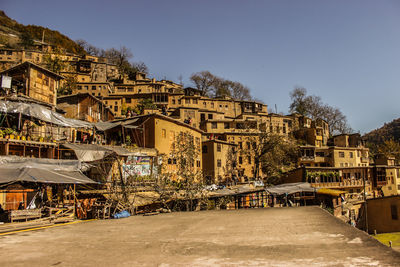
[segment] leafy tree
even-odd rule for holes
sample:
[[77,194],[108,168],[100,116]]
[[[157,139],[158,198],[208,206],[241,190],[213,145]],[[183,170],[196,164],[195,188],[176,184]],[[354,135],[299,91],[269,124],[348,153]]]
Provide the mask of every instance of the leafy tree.
[[21,33],[20,38],[20,45],[24,47],[25,48],[29,48],[33,46],[34,45],[34,41],[32,37],[29,33],[24,31],[24,32]]
[[62,59],[60,55],[64,53],[60,52],[62,51],[58,49],[53,52],[55,53],[46,53],[43,57],[43,62],[46,68],[56,73],[59,73],[66,68],[67,64]]
[[142,98],[134,109],[135,112],[140,115],[143,114],[145,108],[146,109],[154,109],[158,107],[154,104],[154,103],[151,98],[144,98],[143,100]]
[[[296,167],[297,161],[299,154],[299,148],[296,142],[293,138],[289,137],[285,138],[285,137],[277,134],[263,133],[259,138],[261,138],[259,147],[256,148],[256,154],[259,158],[259,159],[263,173],[266,175],[266,183],[277,183],[284,172],[290,171]],[[256,157],[256,162],[258,161]]]
[[205,196],[203,190],[204,186],[202,172],[198,169],[196,161],[200,155],[200,144],[196,144],[193,135],[188,132],[181,132],[175,136],[175,140],[169,158],[176,161],[176,169],[175,173],[170,173],[171,178],[175,177],[171,183],[176,191],[178,199],[183,199],[186,205],[186,210],[189,211],[194,209],[194,200],[201,199],[199,200],[204,200]]
[[389,139],[387,140],[386,140],[381,144],[377,146],[377,152],[380,153],[384,154],[386,156],[394,156],[398,162],[399,159],[400,161],[400,143],[393,140],[394,139]]
[[311,95],[307,95],[307,90],[304,88],[295,88],[290,94],[292,102],[289,108],[290,112],[295,112],[305,116],[308,116],[314,119],[320,118],[325,120],[329,125],[329,129],[331,134],[344,133],[350,133],[352,130],[348,123],[345,115],[337,108],[323,103],[319,96]]
[[270,183],[278,181],[282,173],[287,171],[295,167],[299,153],[299,149],[296,141],[292,138],[273,133],[261,132],[257,132],[250,136],[248,140],[251,145],[251,149],[242,149],[241,153],[254,158],[254,163],[255,165],[253,177],[255,179],[259,177],[260,169],[261,168],[263,173],[266,177],[266,181]]
[[73,90],[75,90],[77,87],[78,80],[76,75],[71,74],[69,75],[64,75],[65,79],[62,82],[62,83],[58,89],[57,94],[59,95],[57,96],[64,95],[68,95],[72,94]]

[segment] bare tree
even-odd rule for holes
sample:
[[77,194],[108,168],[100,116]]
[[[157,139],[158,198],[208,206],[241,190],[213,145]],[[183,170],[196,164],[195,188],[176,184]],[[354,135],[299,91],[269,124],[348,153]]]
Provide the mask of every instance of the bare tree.
[[102,49],[99,48],[95,46],[90,44],[84,40],[83,39],[79,39],[75,41],[78,45],[79,46],[89,55],[95,56],[99,56],[103,53]]
[[212,89],[215,84],[216,80],[217,77],[212,74],[208,71],[200,71],[202,72],[198,72],[191,75],[190,79],[195,85],[197,89],[201,90],[203,95],[208,95],[209,97]]
[[132,65],[133,69],[134,69],[138,72],[146,73],[146,74],[148,73],[148,69],[147,65],[143,62],[139,61],[141,62],[136,62],[132,63]]
[[321,97],[313,95],[307,95],[307,90],[304,88],[295,88],[290,94],[292,102],[289,108],[290,112],[295,112],[305,116],[308,116],[314,119],[320,118],[325,120],[329,124],[330,134],[345,133],[350,133],[352,130],[348,123],[345,115],[341,112],[339,108],[333,107],[329,105],[322,102]]
[[231,82],[230,85],[230,90],[232,98],[240,100],[251,100],[250,89],[242,84],[238,82]]

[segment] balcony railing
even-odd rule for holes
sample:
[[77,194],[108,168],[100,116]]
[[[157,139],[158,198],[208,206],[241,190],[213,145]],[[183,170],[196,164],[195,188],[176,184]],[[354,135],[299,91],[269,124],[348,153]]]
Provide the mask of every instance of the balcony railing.
[[[316,183],[311,183],[312,187],[319,188],[346,188],[359,187],[363,187],[364,185],[363,180],[351,180],[347,181],[339,182],[334,182]],[[368,186],[369,184],[368,180],[367,182],[366,180],[365,185]]]

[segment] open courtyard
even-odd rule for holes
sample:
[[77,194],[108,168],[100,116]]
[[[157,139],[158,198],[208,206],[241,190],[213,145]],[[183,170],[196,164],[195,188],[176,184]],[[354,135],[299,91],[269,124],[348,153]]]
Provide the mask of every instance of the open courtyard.
[[281,208],[211,211],[162,214],[155,216],[136,216],[123,219],[86,222],[8,235],[0,236],[0,266],[224,266],[228,265],[241,266],[400,266],[400,254],[385,246],[357,229],[345,224],[318,207],[300,207],[298,208]]

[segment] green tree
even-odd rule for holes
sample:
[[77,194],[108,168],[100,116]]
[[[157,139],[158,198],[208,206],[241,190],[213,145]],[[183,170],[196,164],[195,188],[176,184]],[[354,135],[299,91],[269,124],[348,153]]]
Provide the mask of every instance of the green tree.
[[62,82],[61,86],[59,87],[57,92],[58,96],[63,95],[68,95],[72,94],[73,90],[75,90],[77,87],[78,79],[77,81],[77,76],[73,74],[67,74],[69,75],[64,75],[65,79]]
[[63,61],[61,55],[63,54],[61,50],[59,49],[57,49],[53,52],[55,53],[46,53],[43,57],[43,62],[46,68],[56,73],[59,73],[64,70],[67,66],[66,62]]
[[154,103],[151,98],[143,98],[145,99],[141,99],[134,109],[135,112],[139,115],[143,114],[144,110],[147,109],[156,109],[157,107]]
[[400,160],[400,143],[393,140],[394,139],[389,139],[387,140],[386,140],[381,144],[377,146],[377,152],[385,155],[386,156],[392,156],[396,158],[396,162]]
[[24,47],[25,49],[30,48],[34,45],[34,41],[30,33],[25,31],[23,31],[20,36],[20,45]]

